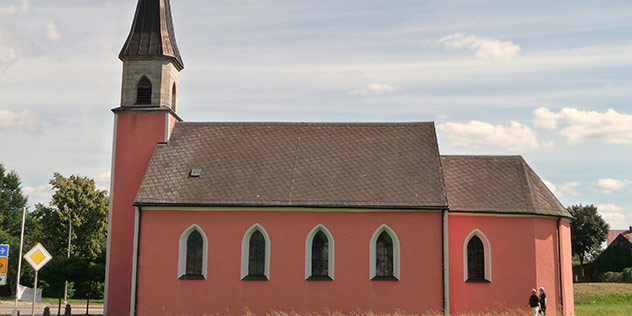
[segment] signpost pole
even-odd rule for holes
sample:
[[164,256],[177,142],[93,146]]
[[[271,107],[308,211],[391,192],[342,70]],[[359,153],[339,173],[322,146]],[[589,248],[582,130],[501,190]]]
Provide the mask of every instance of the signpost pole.
[[18,294],[20,283],[21,269],[22,259],[22,255],[24,236],[25,219],[26,213],[26,207],[23,207],[23,212],[22,221],[21,232],[18,263],[18,267],[17,271],[15,301],[14,310],[12,314],[12,315],[17,316],[18,314]]
[[[72,227],[72,218],[69,213],[67,205],[64,205],[64,208],[69,217],[69,231],[68,242],[67,257],[69,260],[71,252],[71,247]],[[68,280],[65,281],[64,298],[64,305],[68,304],[67,303]]]
[[33,298],[32,307],[31,316],[35,316],[34,310],[36,302],[37,292],[38,271],[38,270],[35,271],[35,276],[33,292]]

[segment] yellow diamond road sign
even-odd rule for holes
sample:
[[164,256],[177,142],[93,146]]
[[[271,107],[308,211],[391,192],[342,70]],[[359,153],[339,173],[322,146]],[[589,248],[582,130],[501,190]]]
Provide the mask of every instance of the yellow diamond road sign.
[[39,243],[35,246],[24,255],[24,259],[32,266],[35,271],[38,271],[52,259],[52,257],[46,249]]

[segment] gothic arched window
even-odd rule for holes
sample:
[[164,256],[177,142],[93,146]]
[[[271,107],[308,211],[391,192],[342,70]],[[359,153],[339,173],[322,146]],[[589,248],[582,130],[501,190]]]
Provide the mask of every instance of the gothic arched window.
[[328,252],[329,244],[327,236],[321,231],[318,231],[313,239],[311,252],[312,251],[311,264],[312,262],[312,271],[311,275],[315,277],[328,277]]
[[379,236],[376,243],[376,277],[393,277],[393,244],[392,239],[386,231],[383,231]]
[[371,239],[370,250],[370,276],[372,280],[391,280],[395,281],[399,280],[400,272],[400,259],[399,240],[393,230],[389,226],[383,225],[376,230]]
[[203,243],[203,239],[201,235],[197,230],[193,230],[189,235],[187,239],[186,271],[186,275],[202,275]]
[[249,245],[248,276],[264,277],[265,267],[265,239],[259,230],[254,232],[250,238]]
[[181,279],[205,279],[207,271],[208,241],[203,231],[199,226],[194,224],[184,231],[180,238],[180,243],[178,267],[178,277]]
[[484,247],[482,242],[479,237],[473,236],[468,243],[467,248],[468,274],[468,279],[473,281],[478,280],[485,280],[485,264]]
[[464,276],[465,282],[482,282],[486,283],[491,282],[491,276],[492,272],[491,265],[491,247],[488,239],[480,230],[476,229],[470,233],[465,240],[463,253],[464,267]]
[[333,237],[327,228],[320,223],[309,232],[306,239],[305,256],[305,279],[313,281],[330,281],[334,279],[334,249],[335,245]]
[[144,77],[139,81],[137,88],[137,97],[136,104],[151,104],[152,85],[148,78],[146,76],[142,76]]
[[269,279],[270,249],[270,241],[265,229],[261,226],[255,223],[246,233],[242,241],[242,259],[241,274],[242,280],[247,280],[264,281]]

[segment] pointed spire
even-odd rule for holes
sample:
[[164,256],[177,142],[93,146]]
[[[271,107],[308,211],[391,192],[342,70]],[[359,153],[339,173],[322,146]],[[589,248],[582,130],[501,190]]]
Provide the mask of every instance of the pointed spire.
[[130,56],[163,56],[171,58],[178,70],[184,69],[184,65],[179,51],[177,46],[173,24],[170,4],[169,0],[139,0],[131,30],[129,35],[119,55],[120,59]]

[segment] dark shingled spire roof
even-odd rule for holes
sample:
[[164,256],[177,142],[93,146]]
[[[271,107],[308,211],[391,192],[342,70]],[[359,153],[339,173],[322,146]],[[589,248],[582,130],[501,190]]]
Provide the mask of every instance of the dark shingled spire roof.
[[179,70],[183,69],[184,65],[179,51],[177,46],[173,24],[170,4],[169,0],[139,0],[131,30],[129,35],[119,55],[120,59],[131,56],[163,56],[171,58],[176,66]]
[[570,214],[525,161],[521,156],[441,156],[442,165],[450,211],[471,212],[533,214],[559,216],[571,218]]

